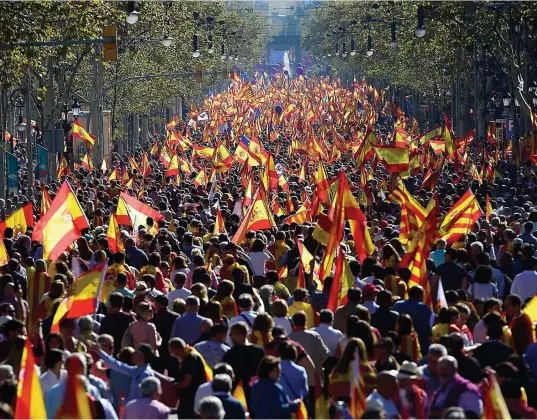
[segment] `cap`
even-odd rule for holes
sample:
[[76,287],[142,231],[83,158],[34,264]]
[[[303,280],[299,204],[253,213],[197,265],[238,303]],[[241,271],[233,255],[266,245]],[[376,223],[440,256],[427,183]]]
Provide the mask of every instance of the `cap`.
[[147,293],[149,290],[145,282],[141,281],[137,283],[136,282],[135,292],[134,290],[135,295],[139,295]]
[[369,283],[363,287],[362,292],[364,294],[370,294],[377,293],[381,290],[374,285]]
[[399,371],[397,373],[397,378],[402,379],[413,379],[419,376],[420,376],[419,370],[417,364],[413,362],[408,361],[404,361],[401,366]]

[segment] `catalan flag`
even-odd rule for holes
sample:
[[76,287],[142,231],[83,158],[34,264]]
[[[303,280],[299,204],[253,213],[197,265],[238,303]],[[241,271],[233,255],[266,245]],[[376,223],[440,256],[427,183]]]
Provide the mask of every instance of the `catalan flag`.
[[360,419],[366,410],[366,390],[364,376],[360,368],[360,356],[358,353],[358,347],[356,347],[354,357],[351,363],[352,369],[351,386],[350,405],[349,409],[353,419]]
[[34,226],[34,219],[32,203],[28,203],[21,207],[9,216],[3,221],[0,221],[0,235],[4,236],[5,229],[9,227],[13,229],[15,238],[20,234],[25,234],[28,228]]
[[473,226],[482,215],[482,212],[476,199],[472,191],[469,189],[455,204],[444,217],[439,230],[441,235],[447,242],[450,245],[457,241],[461,236],[470,232]]
[[73,137],[81,139],[88,143],[92,146],[95,144],[95,136],[92,135],[85,130],[76,119],[75,121],[73,121],[72,129],[72,133]]
[[255,96],[252,87],[250,83],[247,83],[243,85],[243,86],[239,91],[236,96],[235,100],[240,101],[249,101],[253,100]]
[[43,259],[56,260],[67,248],[71,244],[77,239],[81,237],[84,229],[89,228],[89,223],[76,197],[67,181],[65,181],[60,188],[47,213],[36,223],[33,233],[32,240],[43,243]]
[[26,339],[25,345],[22,354],[22,358],[21,362],[17,387],[17,394],[14,419],[46,419],[47,417],[38,371],[36,365],[32,347],[29,339]]

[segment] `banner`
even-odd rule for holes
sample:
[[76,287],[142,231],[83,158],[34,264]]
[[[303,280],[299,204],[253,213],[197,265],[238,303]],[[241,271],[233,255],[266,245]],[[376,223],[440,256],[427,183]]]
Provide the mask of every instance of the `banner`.
[[7,181],[7,193],[17,193],[19,185],[18,172],[18,161],[16,157],[11,154],[6,152]]
[[45,182],[49,174],[48,157],[48,150],[44,147],[37,145],[37,160],[38,164],[36,170],[36,178],[41,182]]

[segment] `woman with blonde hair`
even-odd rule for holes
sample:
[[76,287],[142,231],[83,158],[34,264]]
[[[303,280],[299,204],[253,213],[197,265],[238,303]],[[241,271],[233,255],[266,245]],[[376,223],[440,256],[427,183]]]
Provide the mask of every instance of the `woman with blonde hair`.
[[233,282],[226,280],[222,280],[219,285],[216,293],[212,300],[220,302],[222,309],[223,315],[230,319],[238,315],[235,299],[233,298],[234,286]]
[[358,361],[360,376],[363,380],[363,387],[362,391],[366,398],[376,388],[377,376],[373,367],[369,362],[365,344],[360,338],[350,338],[344,350],[341,358],[329,376],[329,383],[328,390],[334,402],[341,401],[350,404],[351,386],[351,380],[354,374],[352,364],[356,357],[358,357]]
[[273,301],[271,307],[271,311],[273,318],[274,326],[280,326],[285,330],[288,335],[292,333],[293,329],[293,325],[291,319],[288,315],[288,306],[286,302],[281,299]]
[[194,283],[190,289],[191,293],[195,296],[199,298],[200,302],[200,305],[198,311],[199,315],[204,316],[206,316],[206,306],[209,300],[208,298],[207,289],[205,285],[201,283]]
[[252,328],[252,332],[249,337],[249,341],[253,344],[263,346],[269,344],[273,339],[272,334],[272,330],[274,327],[274,322],[272,318],[269,314],[264,313],[262,314],[258,314],[253,323]]

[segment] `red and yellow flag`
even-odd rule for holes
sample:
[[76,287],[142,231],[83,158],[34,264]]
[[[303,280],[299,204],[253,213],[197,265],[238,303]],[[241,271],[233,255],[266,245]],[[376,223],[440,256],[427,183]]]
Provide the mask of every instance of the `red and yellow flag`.
[[13,229],[15,238],[20,234],[25,234],[28,227],[34,227],[34,219],[32,203],[27,203],[9,216],[3,221],[0,221],[0,235],[4,236],[5,229],[9,227]]
[[172,157],[169,165],[166,172],[166,177],[170,177],[175,176],[179,174],[179,168],[178,157],[175,153]]
[[94,168],[92,159],[89,153],[89,152],[82,157],[81,161],[81,165],[89,171],[93,171]]
[[376,153],[379,158],[386,166],[387,172],[392,173],[396,173],[401,172],[408,171],[409,167],[409,151],[408,147],[401,147],[389,145],[375,145],[374,148]]
[[495,375],[490,373],[487,375],[488,383],[483,394],[483,414],[482,418],[487,419],[499,419],[510,420],[511,416],[500,388]]
[[68,182],[66,180],[60,188],[48,211],[37,223],[33,231],[32,240],[43,243],[43,259],[56,260],[74,241],[82,236],[82,231],[89,227],[89,223],[79,203]]
[[487,222],[488,221],[490,221],[490,216],[493,211],[492,206],[490,200],[490,194],[488,193],[486,193],[485,213]]
[[354,286],[354,277],[351,272],[349,264],[345,257],[344,252],[340,249],[338,249],[337,253],[335,273],[334,274],[334,279],[330,291],[327,308],[335,312],[336,309],[347,302],[347,295],[350,288]]
[[442,236],[447,242],[449,246],[461,238],[461,236],[470,232],[476,222],[483,214],[475,197],[472,191],[469,189],[454,205],[445,216],[440,226],[439,231]]
[[161,220],[165,217],[159,212],[146,204],[123,192],[120,195],[116,212],[116,220],[119,225],[131,225],[136,229],[141,225],[146,225],[146,221],[148,217],[152,217],[155,223]]
[[233,163],[233,158],[223,143],[219,142],[212,156],[212,160],[213,166],[216,172],[219,173],[225,172],[230,169]]
[[275,222],[266,202],[260,197],[259,190],[257,190],[253,198],[253,202],[247,211],[232,240],[233,243],[240,245],[244,240],[247,231],[271,229],[276,226]]
[[185,357],[191,354],[195,354],[201,361],[203,365],[205,376],[206,381],[208,382],[212,381],[213,377],[213,372],[212,370],[206,362],[202,355],[193,347],[189,346],[187,346],[184,350]]
[[112,212],[109,223],[108,228],[107,234],[107,238],[110,250],[115,253],[120,252],[124,252],[123,242],[121,238],[121,234],[119,226],[117,222],[115,212]]
[[64,156],[62,155],[60,159],[57,176],[58,179],[61,179],[62,176],[66,176],[69,175],[69,169],[68,164]]
[[81,139],[87,142],[91,145],[93,146],[95,143],[95,136],[92,135],[85,130],[76,119],[75,121],[73,121],[72,129],[72,133],[73,137]]
[[216,213],[215,224],[213,233],[214,235],[218,235],[222,233],[226,233],[225,227],[222,214],[219,205],[218,205],[216,209]]
[[9,260],[9,256],[3,240],[3,238],[0,234],[0,266],[3,266],[7,264]]
[[207,176],[205,170],[206,169],[202,169],[195,178],[193,182],[194,187],[207,186],[207,181],[208,183]]
[[51,200],[45,185],[46,184],[42,183],[42,192],[40,208],[40,216],[43,217],[43,216],[48,210],[49,209],[51,204]]
[[80,368],[80,363],[76,359],[72,358],[67,361],[67,377],[65,389],[66,389],[62,405],[59,408],[54,417],[56,419],[88,419],[95,418],[94,400],[84,388],[82,381],[83,372]]
[[17,386],[17,395],[14,419],[46,419],[47,417],[40,381],[31,344],[28,338],[25,343],[20,366],[19,379]]
[[233,393],[233,397],[240,401],[242,404],[246,412],[248,412],[248,408],[246,399],[245,394],[244,387],[241,379],[239,381]]

